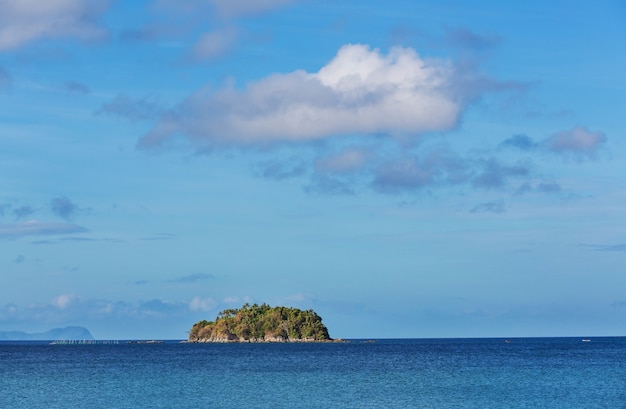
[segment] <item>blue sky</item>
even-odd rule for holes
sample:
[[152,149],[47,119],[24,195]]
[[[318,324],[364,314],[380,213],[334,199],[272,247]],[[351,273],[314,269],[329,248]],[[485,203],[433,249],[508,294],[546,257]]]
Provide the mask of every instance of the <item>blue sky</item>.
[[334,337],[442,337],[624,335],[626,330],[626,233],[623,206],[626,201],[625,127],[626,123],[626,7],[622,1],[577,2],[421,1],[176,0],[110,1],[57,0],[52,2],[0,0],[0,330],[40,331],[67,325],[86,325],[97,338],[182,338],[197,319],[213,319],[218,311],[251,302],[316,309]]

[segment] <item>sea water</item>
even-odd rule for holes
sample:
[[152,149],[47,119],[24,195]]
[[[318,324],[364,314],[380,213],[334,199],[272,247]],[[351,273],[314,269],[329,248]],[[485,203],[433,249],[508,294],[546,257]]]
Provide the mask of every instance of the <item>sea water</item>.
[[148,344],[126,343],[81,345],[54,345],[32,342],[0,343],[0,408],[441,408],[626,408],[626,338],[563,338],[361,340],[337,343],[245,344],[194,344],[171,342]]

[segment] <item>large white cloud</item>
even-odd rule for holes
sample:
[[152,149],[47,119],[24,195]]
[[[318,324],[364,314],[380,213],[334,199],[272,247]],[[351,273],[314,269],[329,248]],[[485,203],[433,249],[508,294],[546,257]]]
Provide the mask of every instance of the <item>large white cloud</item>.
[[0,51],[14,49],[36,40],[44,38],[67,37],[82,39],[91,39],[99,37],[105,33],[98,27],[95,20],[106,8],[109,0],[0,0]]
[[443,61],[422,59],[413,49],[396,47],[386,55],[365,45],[344,45],[330,62],[314,74],[300,70],[286,74],[275,74],[249,84],[242,90],[226,88],[215,91],[202,90],[191,96],[159,123],[140,142],[140,146],[148,147],[157,145],[176,134],[188,136],[198,144],[258,144],[282,141],[303,141],[324,139],[346,134],[388,134],[400,136],[413,136],[426,132],[447,130],[455,126],[463,110],[465,102],[455,81],[455,71],[451,65]]

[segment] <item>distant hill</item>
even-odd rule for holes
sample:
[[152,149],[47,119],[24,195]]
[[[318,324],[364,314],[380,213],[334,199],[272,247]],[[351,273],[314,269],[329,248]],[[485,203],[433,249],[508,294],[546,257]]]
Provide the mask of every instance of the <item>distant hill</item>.
[[282,307],[271,307],[267,304],[257,305],[246,304],[240,309],[231,309],[220,312],[214,321],[201,321],[193,325],[189,333],[189,342],[315,342],[332,341],[326,328],[322,321],[321,317],[312,310],[303,311],[296,308]]
[[66,340],[95,340],[87,328],[76,326],[69,326],[64,328],[57,328],[41,333],[28,333],[20,331],[0,331],[0,341],[43,341]]

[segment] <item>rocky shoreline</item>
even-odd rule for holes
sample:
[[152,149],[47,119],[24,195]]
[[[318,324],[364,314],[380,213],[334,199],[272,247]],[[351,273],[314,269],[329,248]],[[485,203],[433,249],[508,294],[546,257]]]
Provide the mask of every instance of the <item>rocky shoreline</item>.
[[189,343],[322,343],[343,342],[343,339],[323,339],[323,340],[311,338],[288,338],[280,337],[248,338],[238,337],[233,334],[230,336],[223,336],[213,337],[191,340],[186,341]]

